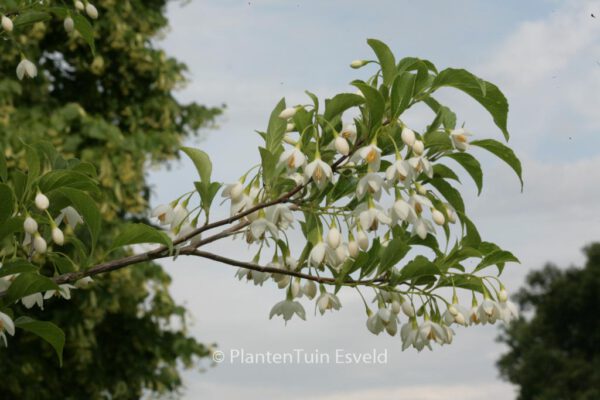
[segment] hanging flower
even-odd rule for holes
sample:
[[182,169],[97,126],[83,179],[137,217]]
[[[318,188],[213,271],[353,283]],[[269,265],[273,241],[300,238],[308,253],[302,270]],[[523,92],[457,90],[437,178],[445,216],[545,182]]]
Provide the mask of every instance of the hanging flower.
[[318,267],[321,265],[325,258],[327,247],[326,243],[320,242],[315,245],[311,250],[309,254],[308,261],[308,265],[311,267]]
[[480,322],[484,324],[488,323],[493,324],[502,316],[502,312],[498,304],[494,301],[488,298],[486,298],[479,306],[477,310],[477,314]]
[[82,224],[84,221],[80,214],[71,205],[61,210],[61,212],[55,221],[58,226],[63,221],[74,230],[77,224]]
[[152,217],[158,218],[160,225],[170,225],[173,220],[173,208],[169,205],[160,205],[153,209],[152,213]]
[[456,149],[460,151],[465,151],[469,148],[468,137],[473,135],[467,131],[463,128],[458,128],[460,129],[455,129],[450,132],[450,136],[453,144]]
[[359,214],[359,219],[361,227],[365,228],[369,231],[374,231],[378,229],[380,223],[390,225],[392,221],[391,219],[385,212],[381,206],[370,206],[365,210],[366,205],[364,204],[360,206],[356,210]]
[[317,287],[315,282],[308,279],[302,287],[302,293],[308,298],[312,300],[316,295],[317,291]]
[[376,200],[379,200],[381,196],[381,190],[384,185],[384,181],[382,177],[377,173],[369,172],[362,177],[357,184],[356,195],[358,199],[362,199],[367,193],[371,194]]
[[43,239],[39,233],[35,233],[34,235],[33,242],[33,247],[36,252],[40,254],[44,254],[47,250],[47,243],[44,238]]
[[354,162],[361,160],[365,161],[370,167],[371,171],[378,172],[380,168],[381,156],[382,150],[374,144],[370,144],[361,148],[357,151],[356,155],[352,158]]
[[443,315],[444,322],[448,325],[455,323],[460,325],[467,326],[470,317],[468,309],[460,305],[455,303],[450,305]]
[[420,156],[416,157],[413,157],[407,160],[409,164],[415,172],[415,178],[422,172],[426,174],[429,178],[433,178],[433,166],[425,156]]
[[43,303],[44,299],[42,293],[36,293],[29,295],[22,298],[21,299],[22,304],[28,309],[31,309],[34,305],[38,305],[39,308],[43,310]]
[[322,315],[328,310],[338,310],[341,308],[341,304],[338,298],[335,294],[329,293],[323,290],[316,302],[320,313]]
[[70,290],[75,289],[76,289],[76,287],[70,284],[60,284],[58,290],[51,290],[47,291],[44,295],[45,300],[49,299],[54,296],[59,297],[61,297],[67,300],[71,300],[71,295]]
[[407,127],[403,127],[401,134],[401,138],[405,145],[411,147],[415,144],[416,138],[414,131],[413,131]]
[[285,230],[289,228],[294,221],[294,217],[292,212],[289,207],[289,206],[281,204],[277,204],[266,209],[266,216],[267,220],[271,222],[281,230]]
[[2,312],[0,312],[0,338],[4,343],[5,346],[7,346],[7,342],[6,333],[7,333],[12,336],[14,335],[15,331],[15,326],[13,320],[6,314]]
[[5,31],[9,33],[13,31],[14,25],[12,20],[6,16],[2,15],[1,19],[1,23],[2,27]]
[[419,140],[415,140],[415,141],[412,147],[414,153],[419,156],[423,154],[424,150],[424,144],[423,142]]
[[412,167],[409,162],[404,160],[398,159],[391,165],[386,169],[386,178],[389,182],[390,186],[397,181],[407,184],[411,182],[414,178],[414,172]]
[[278,162],[278,166],[283,166],[284,164],[289,171],[294,171],[301,167],[305,166],[306,160],[306,155],[297,147],[290,148],[284,151],[281,155]]
[[36,221],[36,220],[29,216],[27,216],[23,224],[23,227],[26,233],[32,235],[36,233],[38,229],[38,225]]
[[37,76],[37,69],[36,65],[24,57],[17,66],[16,73],[19,80],[21,80],[25,77],[34,78]]
[[443,213],[436,209],[432,209],[432,219],[436,224],[440,226],[444,225],[445,221],[445,218]]
[[43,211],[44,210],[48,209],[49,205],[49,200],[47,196],[46,196],[40,192],[38,192],[35,198],[35,204],[38,209]]
[[392,217],[392,224],[400,223],[405,221],[410,222],[415,221],[417,217],[414,209],[411,205],[401,198],[399,198],[394,204],[390,210],[390,214]]
[[338,153],[339,153],[344,156],[346,156],[349,154],[350,148],[348,141],[343,137],[339,136],[335,138],[334,142],[334,146]]
[[347,123],[343,125],[343,127],[340,136],[348,141],[348,142],[353,143],[356,141],[357,134],[356,125],[353,123]]
[[231,199],[232,202],[239,202],[243,197],[243,191],[244,189],[242,183],[238,181],[234,182],[234,183],[226,185],[223,190],[221,194],[222,197]]
[[262,212],[263,217],[260,217],[251,223],[248,231],[248,235],[247,239],[249,243],[257,241],[261,241],[265,239],[265,235],[268,231],[272,237],[279,238],[277,226],[273,223],[265,218]]
[[287,119],[291,118],[296,114],[297,110],[297,108],[295,107],[287,107],[289,108],[285,108],[279,115],[279,118],[283,119]]
[[302,319],[306,321],[305,311],[302,305],[298,301],[288,300],[287,299],[274,305],[270,313],[270,320],[274,316],[282,316],[286,322],[290,320],[293,316],[295,314]]
[[322,190],[329,182],[332,178],[333,173],[331,167],[326,163],[321,160],[319,155],[317,154],[315,158],[312,162],[307,165],[304,171],[305,175],[308,179],[312,178],[312,179],[316,184],[318,188]]
[[64,243],[64,235],[61,229],[56,226],[55,225],[52,229],[51,233],[52,239],[57,245],[62,246]]

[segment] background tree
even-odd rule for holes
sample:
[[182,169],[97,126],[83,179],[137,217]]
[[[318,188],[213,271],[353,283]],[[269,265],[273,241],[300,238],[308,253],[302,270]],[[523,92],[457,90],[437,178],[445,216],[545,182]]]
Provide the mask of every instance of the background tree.
[[[92,54],[85,41],[77,32],[66,33],[60,22],[22,26],[16,23],[12,34],[16,42],[0,40],[0,148],[8,159],[9,167],[26,165],[24,144],[47,139],[65,158],[77,157],[96,166],[102,194],[96,198],[101,206],[104,222],[99,248],[106,248],[123,221],[145,219],[150,191],[145,175],[147,165],[173,159],[181,142],[212,122],[221,109],[204,107],[195,103],[183,104],[174,99],[173,91],[184,84],[185,65],[170,57],[154,45],[154,41],[168,23],[165,14],[168,0],[99,0],[94,2],[101,16],[94,24],[96,52]],[[29,314],[40,314],[40,319],[53,320],[65,330],[67,342],[64,352],[64,367],[59,369],[51,347],[27,334],[16,335],[13,346],[0,349],[0,390],[2,398],[39,399],[63,399],[99,398],[130,399],[139,397],[144,390],[159,392],[174,391],[182,385],[177,369],[180,363],[190,366],[195,358],[206,356],[207,348],[186,334],[186,310],[174,302],[168,291],[170,278],[158,264],[146,263],[135,268],[123,270],[97,279],[93,291],[74,291],[74,302],[56,301],[46,304],[44,311],[28,310]],[[22,54],[39,62],[40,74],[33,80],[18,81],[14,70]],[[10,15],[14,0],[2,4],[2,13]],[[67,253],[74,248],[65,245]]]
[[498,339],[509,346],[509,351],[500,358],[498,365],[503,377],[519,387],[519,400],[592,399],[600,399],[600,313],[600,243],[594,243],[584,249],[588,261],[583,268],[560,269],[552,264],[546,265],[544,269],[530,273],[527,279],[527,285],[515,296],[524,311],[532,313],[531,318],[521,318],[512,323]]

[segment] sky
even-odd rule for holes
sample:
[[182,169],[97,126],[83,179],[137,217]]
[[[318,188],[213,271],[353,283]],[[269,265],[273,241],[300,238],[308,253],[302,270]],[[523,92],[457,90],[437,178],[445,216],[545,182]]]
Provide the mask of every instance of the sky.
[[[233,182],[258,160],[259,137],[253,130],[264,129],[273,106],[284,96],[289,104],[306,103],[306,88],[323,98],[354,89],[347,84],[354,79],[368,77],[368,71],[349,69],[351,60],[372,57],[365,39],[373,37],[385,41],[398,57],[415,56],[433,61],[439,68],[462,67],[498,85],[509,100],[510,144],[523,162],[524,192],[510,169],[497,160],[477,151],[484,169],[484,189],[479,198],[470,179],[463,179],[466,206],[484,238],[512,251],[522,262],[507,267],[503,279],[509,290],[517,291],[527,273],[549,261],[565,266],[583,263],[582,246],[600,238],[600,111],[600,0],[457,1],[298,1],[207,1],[172,2],[168,10],[171,27],[158,45],[189,66],[189,85],[177,93],[178,99],[212,105],[228,105],[216,128],[204,132],[201,139],[189,141],[212,155],[214,180]],[[293,320],[285,326],[281,319],[268,320],[269,311],[284,295],[271,284],[261,288],[235,280],[233,268],[205,260],[189,258],[163,262],[173,279],[172,292],[176,300],[186,305],[192,316],[191,334],[207,343],[216,343],[227,359],[215,367],[185,372],[185,398],[257,399],[270,398],[335,400],[370,399],[515,399],[515,388],[499,379],[494,363],[505,348],[495,341],[499,327],[457,328],[454,343],[429,352],[401,351],[400,338],[368,333],[361,301],[352,293],[341,292],[342,310],[320,318],[306,302],[308,321]],[[229,358],[233,351],[286,353],[298,348],[307,354],[332,354],[336,352],[388,354],[385,364],[294,363],[285,365],[247,364]],[[191,189],[196,173],[192,163],[184,159],[165,168],[154,169],[148,176],[154,188],[153,205],[164,203]],[[484,111],[468,97],[445,89],[440,98],[452,105],[462,123],[478,137],[501,139],[501,134]],[[233,242],[214,244],[213,251],[248,260],[246,246]],[[417,112],[406,121],[421,130],[432,116]],[[227,206],[215,208],[215,217],[226,216]]]

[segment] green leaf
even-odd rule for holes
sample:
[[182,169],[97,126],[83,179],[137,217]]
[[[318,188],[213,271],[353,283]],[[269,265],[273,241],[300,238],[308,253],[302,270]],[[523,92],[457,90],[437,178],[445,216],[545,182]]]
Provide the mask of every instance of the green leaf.
[[424,256],[420,255],[417,256],[411,261],[404,266],[400,271],[399,277],[400,281],[405,281],[410,280],[424,276],[429,275],[435,275],[440,273],[439,268],[432,262]]
[[95,51],[94,30],[91,24],[85,16],[78,14],[73,14],[72,16],[74,23],[75,28],[80,34],[89,46],[93,54],[95,55]]
[[263,180],[265,184],[270,185],[276,176],[278,158],[271,152],[265,148],[259,147],[259,150],[261,158],[261,164],[262,168]]
[[467,172],[471,177],[475,183],[477,187],[478,191],[478,196],[482,190],[483,178],[483,174],[480,163],[477,159],[470,154],[466,153],[452,153],[447,155],[447,157],[451,158],[460,164]]
[[14,18],[13,23],[15,27],[23,26],[24,25],[31,24],[44,21],[51,19],[51,15],[47,12],[39,11],[31,10],[33,11],[26,11],[20,14]]
[[187,147],[182,147],[181,150],[188,155],[188,156],[193,162],[198,172],[202,182],[210,182],[212,171],[212,163],[207,153],[201,150],[193,148]]
[[12,189],[7,185],[3,183],[0,183],[0,224],[3,224],[6,220],[12,216],[14,212],[15,202],[15,197]]
[[465,214],[461,212],[457,212],[460,218],[466,229],[466,234],[462,240],[462,244],[469,247],[478,248],[481,243],[481,238],[479,233],[476,227],[473,223]]
[[24,218],[22,217],[12,217],[5,221],[0,224],[0,241],[4,239],[7,236],[16,232],[20,232],[23,230],[23,226]]
[[26,188],[30,188],[34,180],[38,178],[41,169],[40,160],[39,156],[37,152],[34,148],[30,146],[26,146],[26,155],[27,169],[28,167],[27,174],[27,184]]
[[279,115],[286,107],[285,99],[283,97],[273,110],[270,116],[267,130],[266,135],[266,149],[273,153],[276,153],[278,148],[281,144],[284,137],[287,123],[287,121],[279,117]]
[[36,272],[39,268],[25,260],[19,259],[17,260],[11,261],[4,264],[0,267],[0,277],[16,274],[24,273],[29,272]]
[[70,170],[55,170],[47,173],[40,178],[39,183],[39,187],[42,192],[46,194],[60,187],[68,187],[94,193],[99,193],[100,191],[97,183],[87,175],[83,174],[83,173]]
[[446,166],[446,165],[438,163],[433,166],[434,177],[444,178],[445,179],[452,179],[458,182],[460,182],[460,180],[453,170]]
[[0,146],[0,180],[6,182],[8,178],[8,173],[5,155],[4,150],[2,146]]
[[381,259],[377,275],[378,276],[382,273],[388,270],[402,260],[411,248],[407,244],[403,239],[398,237],[391,240],[386,247],[381,255]]
[[492,265],[497,265],[500,272],[501,272],[506,262],[515,262],[520,263],[517,257],[514,256],[511,252],[503,250],[496,250],[485,256],[483,260],[481,261],[473,271],[474,273]]
[[65,334],[60,328],[51,322],[45,321],[39,321],[26,317],[21,317],[15,320],[15,325],[16,327],[32,333],[38,336],[50,344],[56,352],[60,366],[62,366],[63,358],[63,350],[65,342]]
[[512,149],[497,141],[492,139],[486,139],[484,140],[475,140],[469,143],[472,145],[480,147],[485,149],[492,153],[509,165],[517,175],[520,181],[521,185],[521,190],[523,189],[522,168],[520,161],[515,154]]
[[385,102],[380,92],[373,87],[361,81],[355,81],[351,83],[362,92],[366,100],[366,105],[369,112],[369,127],[372,131],[382,123],[382,118],[384,114],[385,106]]
[[350,93],[341,93],[334,96],[333,98],[325,100],[325,107],[324,118],[330,121],[348,109],[352,107],[359,106],[365,102],[365,98],[359,95]]
[[491,115],[495,123],[501,130],[506,140],[510,137],[507,128],[508,103],[505,97],[498,87],[491,83],[481,79],[469,72],[463,69],[455,69],[449,68],[440,72],[435,79],[432,85],[432,91],[444,86],[453,87],[466,93],[481,104]]
[[57,284],[52,280],[35,272],[26,272],[20,274],[12,283],[9,287],[5,298],[8,304],[12,303],[26,296],[48,290],[58,290],[59,288]]
[[392,83],[397,71],[395,58],[392,52],[386,44],[376,39],[368,39],[367,42],[372,49],[375,53],[378,59],[380,64],[383,77],[384,84],[389,86]]
[[402,114],[407,108],[409,106],[413,96],[415,81],[415,75],[407,72],[403,72],[396,77],[392,85],[391,94],[391,107],[393,118],[396,118]]
[[459,191],[443,179],[441,178],[433,178],[428,182],[437,189],[444,197],[448,202],[453,207],[460,213],[464,213],[465,209],[464,203]]
[[55,191],[61,194],[67,198],[75,209],[81,214],[82,218],[90,233],[92,241],[92,253],[95,247],[101,227],[101,215],[95,201],[86,193],[80,190],[67,187],[63,187]]
[[130,223],[123,227],[117,237],[113,240],[111,250],[113,250],[128,245],[147,243],[156,243],[164,245],[168,247],[170,252],[172,252],[173,244],[171,240],[167,234],[148,225],[140,223]]
[[215,182],[208,183],[204,182],[193,182],[201,198],[202,208],[208,213],[213,202],[214,198],[221,187],[221,183]]

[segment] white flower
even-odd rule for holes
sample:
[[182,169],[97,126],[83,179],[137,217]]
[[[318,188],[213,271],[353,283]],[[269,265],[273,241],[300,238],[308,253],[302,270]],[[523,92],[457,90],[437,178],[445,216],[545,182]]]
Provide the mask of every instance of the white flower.
[[356,69],[360,68],[368,63],[368,61],[364,60],[355,60],[350,63],[351,68]]
[[253,281],[255,286],[262,286],[264,282],[268,280],[270,276],[270,273],[242,268],[239,268],[235,275],[239,280],[245,277],[247,281]]
[[74,284],[76,288],[81,289],[87,288],[93,281],[93,280],[90,276],[86,276],[76,281]]
[[479,306],[477,310],[477,315],[481,323],[484,324],[488,323],[493,324],[502,316],[502,312],[498,304],[494,301],[490,299],[485,299]]
[[289,171],[294,171],[299,168],[305,165],[306,161],[306,157],[304,153],[297,147],[293,147],[286,150],[282,153],[280,157],[278,162],[278,166],[283,166],[284,164]]
[[344,138],[340,136],[339,136],[335,138],[334,145],[338,153],[345,156],[349,154],[350,148],[348,141]]
[[409,162],[404,160],[399,159],[387,168],[386,173],[386,179],[391,183],[398,181],[405,183],[409,183],[414,179],[413,175],[414,175],[413,169]]
[[39,305],[37,306],[41,308],[39,309],[43,309],[43,303],[44,299],[42,293],[36,293],[29,295],[22,298],[21,299],[22,304],[28,309],[32,308],[35,305]]
[[47,248],[47,244],[45,240],[38,234],[40,233],[36,233],[34,236],[33,243],[33,247],[37,253],[38,253],[42,254],[46,252]]
[[295,182],[296,186],[305,185],[307,181],[307,178],[302,174],[297,172],[288,176],[288,178],[293,180]]
[[412,148],[415,143],[416,139],[414,131],[406,127],[405,126],[402,130],[401,134],[401,138],[404,143],[408,146]]
[[265,218],[260,217],[251,223],[248,232],[248,242],[260,241],[264,240],[266,232],[269,232],[273,238],[278,238],[278,231],[277,226]]
[[[358,243],[354,240],[352,240],[348,242],[348,249],[350,257],[355,258],[359,255],[359,247]],[[368,246],[368,238],[367,240],[367,248]]]
[[70,300],[71,296],[71,292],[70,294],[71,289],[76,289],[76,287],[70,284],[60,284],[58,290],[51,290],[47,291],[44,295],[44,299],[49,299],[54,296],[61,297],[67,300]]
[[15,327],[14,323],[10,317],[7,314],[0,312],[0,337],[3,341],[5,346],[7,346],[7,340],[5,332],[12,336],[14,335],[15,331]]
[[69,16],[67,16],[64,21],[63,24],[64,28],[67,33],[72,33],[74,30],[74,20]]
[[364,208],[359,206],[356,211],[359,211],[359,220],[362,228],[366,229],[370,231],[374,231],[378,229],[380,223],[388,225],[392,223],[391,219],[380,206],[369,207],[365,211]]
[[519,314],[517,306],[513,302],[509,301],[499,302],[498,305],[500,312],[500,318],[507,324],[518,317]]
[[237,181],[237,182],[230,184],[226,185],[221,194],[222,197],[226,198],[230,198],[232,202],[239,202],[243,197],[243,186],[241,182]]
[[1,22],[3,29],[7,32],[12,32],[12,31],[14,27],[13,23],[11,19],[3,15],[2,14]]
[[478,307],[477,303],[474,303],[469,311],[469,323],[470,325],[477,324],[481,323],[478,312]]
[[378,335],[383,331],[384,327],[383,321],[379,318],[378,313],[376,313],[369,316],[366,323],[367,329],[372,333],[376,335]]
[[385,329],[390,336],[394,336],[397,332],[397,316],[389,309],[384,307],[380,307],[378,311],[370,316],[367,320],[367,327],[369,331],[376,335],[380,333]]
[[419,330],[419,334],[423,340],[432,340],[436,342],[441,344],[449,342],[449,338],[447,332],[440,324],[427,320],[420,325]]
[[446,212],[447,220],[451,223],[455,223],[457,220],[457,215],[455,210],[452,206],[448,204],[444,204],[445,212]]
[[233,216],[239,213],[241,213],[250,208],[253,206],[253,199],[249,196],[245,194],[242,194],[241,199],[237,201],[232,201],[230,208],[230,216]]
[[436,224],[441,226],[444,225],[445,221],[445,217],[444,217],[443,213],[436,209],[433,209],[432,212],[432,218],[433,220]]
[[34,78],[37,76],[37,66],[27,59],[23,58],[17,67],[16,72],[18,79],[21,80],[25,77]]
[[358,199],[362,199],[368,192],[377,200],[379,200],[381,196],[381,189],[384,185],[384,181],[382,177],[376,173],[371,172],[364,175],[359,181],[357,185],[356,194]]
[[422,172],[424,172],[429,178],[433,178],[433,166],[425,156],[420,156],[418,157],[413,157],[407,160],[408,162],[415,172],[415,176]]
[[305,311],[302,305],[297,301],[288,300],[284,300],[274,305],[270,313],[270,320],[274,316],[282,316],[286,322],[290,320],[295,313],[299,317],[304,320],[306,319],[305,315]]
[[312,248],[309,254],[308,261],[308,265],[312,267],[317,267],[321,265],[325,258],[327,247],[325,243],[319,242]]
[[411,205],[417,214],[420,215],[425,208],[433,208],[433,203],[425,196],[417,194],[412,194],[409,199],[409,201]]
[[152,217],[158,218],[160,225],[168,225],[172,223],[173,217],[173,208],[169,205],[160,205],[153,209],[152,213]]
[[31,235],[35,234],[36,233],[38,229],[38,225],[36,221],[32,217],[28,216],[25,220],[23,225],[25,232]]
[[340,266],[347,260],[350,255],[350,253],[349,248],[347,244],[343,243],[336,248],[334,252],[332,252],[335,256],[335,262],[331,262],[336,268]]
[[465,326],[467,325],[470,318],[469,313],[470,313],[468,309],[464,307],[459,304],[451,304],[448,308],[443,315],[444,322],[448,325],[454,323]]
[[64,235],[62,231],[56,226],[55,225],[52,229],[51,233],[52,239],[57,245],[62,246],[64,243]]
[[355,162],[361,159],[367,162],[372,171],[378,172],[380,168],[381,154],[382,150],[374,144],[370,144],[359,149],[353,158],[354,163]]
[[319,156],[317,156],[314,161],[313,161],[307,165],[304,171],[307,178],[312,178],[315,183],[319,189],[323,189],[328,183],[332,177],[332,170],[330,166],[326,163],[321,160]]
[[73,229],[79,224],[84,223],[83,219],[77,211],[71,205],[61,210],[61,212],[55,221],[58,226],[63,221],[69,226]]
[[423,154],[424,150],[424,144],[422,141],[418,140],[416,140],[413,145],[412,147],[415,154],[419,156]]
[[287,123],[286,126],[286,130],[284,131],[289,132],[290,132],[294,131],[295,127],[295,124],[293,123]]
[[316,302],[320,313],[323,315],[325,311],[333,309],[334,310],[340,310],[341,304],[337,296],[334,294],[326,292],[322,292]]
[[314,281],[309,280],[308,279],[302,287],[302,293],[308,298],[312,300],[316,295],[317,291],[317,287]]
[[413,235],[417,235],[424,240],[427,236],[428,233],[435,234],[435,230],[431,222],[425,219],[421,216],[417,216],[413,222],[412,220],[413,228],[413,232],[412,230]]
[[358,246],[361,250],[366,251],[369,247],[369,239],[364,230],[360,229],[359,230],[357,234],[357,240]]
[[409,317],[415,317],[415,310],[413,306],[409,301],[405,300],[404,299],[401,303],[401,308],[404,314]]
[[413,207],[407,202],[400,198],[394,204],[390,210],[390,213],[392,217],[392,224],[398,223],[404,221],[412,222],[412,221],[416,220],[417,216]]
[[331,249],[337,249],[341,242],[341,235],[339,230],[335,227],[331,227],[327,235],[327,242]]
[[462,128],[458,128],[460,129],[455,129],[451,131],[450,136],[453,144],[456,149],[460,151],[465,151],[469,148],[468,137],[473,135]]
[[279,115],[279,118],[283,119],[287,119],[291,118],[296,114],[297,110],[297,108],[295,107],[287,107],[289,108],[285,108]]
[[40,192],[38,192],[35,198],[35,203],[36,207],[40,210],[46,210],[49,206],[49,198]]
[[98,11],[94,5],[88,2],[85,7],[85,10],[88,16],[92,19],[97,19],[98,17]]
[[171,229],[174,230],[179,230],[181,227],[183,223],[187,218],[189,214],[189,213],[185,206],[181,204],[177,204],[173,209],[173,217],[171,223]]
[[498,300],[501,302],[506,302],[508,299],[508,294],[505,288],[501,288],[501,289],[498,294]]
[[403,325],[400,332],[400,336],[403,343],[402,350],[406,350],[407,348],[411,346],[415,347],[420,352],[426,345],[431,351],[431,346],[428,340],[423,339],[420,333],[419,327],[415,321],[411,320]]
[[344,124],[341,132],[340,135],[350,143],[354,143],[356,139],[357,134],[356,127],[354,123],[348,123]]
[[83,11],[85,7],[82,1],[78,0],[76,1],[75,2],[75,6],[77,10],[82,11]]
[[271,222],[276,225],[279,229],[284,230],[288,229],[293,222],[294,221],[294,217],[292,212],[287,205],[277,204],[266,209],[266,218]]

